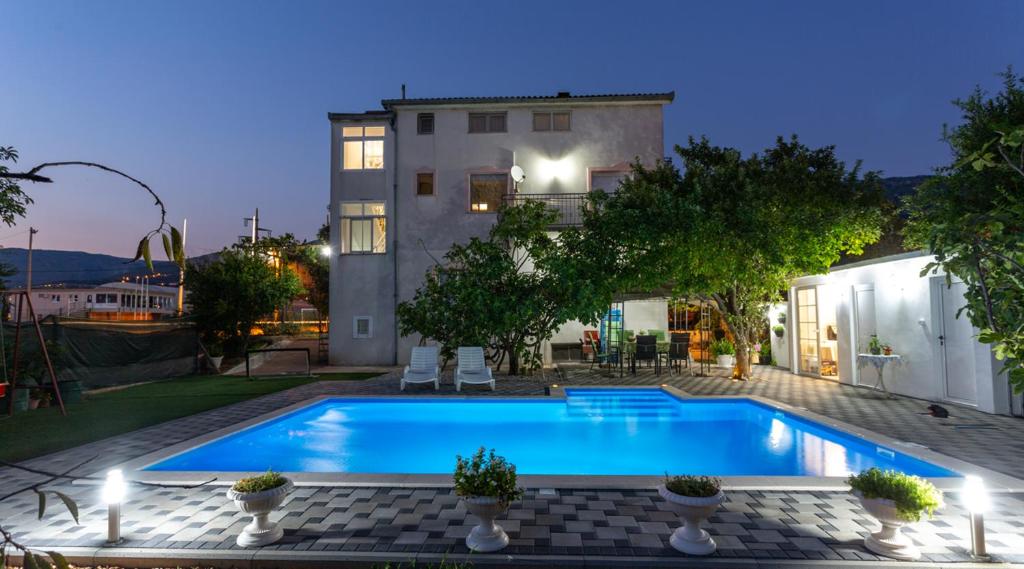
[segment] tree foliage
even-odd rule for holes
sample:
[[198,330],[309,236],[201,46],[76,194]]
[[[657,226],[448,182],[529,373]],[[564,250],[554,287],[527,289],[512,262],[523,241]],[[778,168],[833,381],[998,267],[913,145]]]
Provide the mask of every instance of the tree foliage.
[[602,263],[612,267],[616,289],[642,292],[662,289],[707,299],[716,307],[737,343],[737,376],[749,376],[749,349],[765,325],[766,304],[778,299],[792,277],[825,272],[843,253],[859,253],[865,245],[879,239],[883,217],[881,184],[877,174],[860,175],[858,165],[849,170],[835,156],[833,147],[809,148],[795,138],[781,139],[762,153],[745,157],[737,149],[713,146],[706,139],[690,140],[686,147],[675,147],[685,169],[682,173],[669,163],[661,162],[649,170],[638,164],[614,195],[597,195],[583,225],[590,241],[608,252]]
[[224,344],[226,350],[241,354],[246,350],[252,328],[258,320],[269,315],[302,292],[302,288],[295,273],[286,267],[275,268],[265,254],[251,248],[223,249],[216,261],[205,264],[190,264],[186,285],[191,312],[204,342]]
[[559,326],[572,319],[594,321],[607,306],[584,275],[574,270],[581,265],[572,260],[582,244],[575,234],[564,244],[547,232],[547,226],[559,215],[540,202],[528,201],[523,204],[502,208],[499,221],[485,239],[475,238],[464,244],[454,243],[442,262],[431,268],[413,298],[399,304],[397,311],[401,335],[406,336],[416,333],[439,344],[442,356],[447,361],[453,358],[458,346],[483,346],[489,348],[491,358],[500,367],[507,358],[511,375],[536,368],[542,364],[541,348]]
[[923,274],[941,269],[947,273],[947,284],[955,276],[966,284],[966,312],[972,323],[981,330],[979,340],[992,345],[995,356],[1002,361],[1016,392],[1024,391],[1024,235],[1024,79],[1007,70],[1003,77],[1003,89],[990,99],[977,87],[969,97],[953,102],[963,113],[963,123],[945,131],[945,138],[954,153],[952,163],[938,170],[936,177],[923,184],[906,201],[909,222],[905,232],[908,242],[920,247],[926,247],[936,256],[936,261],[928,265]]
[[300,272],[304,272],[306,276],[300,275],[304,290],[302,297],[315,307],[320,313],[322,317],[328,315],[329,305],[329,258],[322,253],[322,247],[329,243],[322,227],[318,232],[318,242],[300,242],[293,234],[288,233],[275,237],[264,237],[257,242],[256,247],[263,254],[277,257],[284,266],[295,265]]
[[27,206],[34,202],[20,187],[18,180],[7,178],[1,175],[9,172],[9,168],[3,162],[16,163],[18,158],[18,153],[15,148],[0,146],[0,221],[9,226],[14,226],[17,218],[26,216]]

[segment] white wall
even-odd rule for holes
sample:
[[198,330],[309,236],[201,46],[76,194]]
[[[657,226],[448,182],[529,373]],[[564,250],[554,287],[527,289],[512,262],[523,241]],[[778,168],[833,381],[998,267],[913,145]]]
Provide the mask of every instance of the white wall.
[[[786,333],[781,337],[777,337],[773,329],[776,325],[782,325],[788,330],[792,322],[788,314],[789,307],[787,303],[777,303],[769,305],[767,312],[767,318],[769,322],[771,347],[772,353],[777,365],[784,368],[790,367],[790,354],[791,346]],[[786,314],[786,323],[780,324],[778,320],[778,316],[780,312]]]
[[[932,276],[921,277],[920,272],[932,258],[918,252],[890,257],[888,261],[859,264],[836,270],[827,275],[804,277],[793,281],[790,297],[790,318],[795,319],[795,288],[810,285],[830,288],[835,300],[836,320],[839,331],[839,381],[848,384],[873,385],[878,377],[870,367],[859,368],[856,364],[857,347],[853,339],[857,330],[852,299],[857,286],[874,285],[876,333],[882,341],[890,343],[896,353],[903,357],[903,365],[885,367],[885,384],[892,392],[935,401],[944,401],[943,354],[938,337],[941,333],[941,314],[936,303],[941,302],[933,290]],[[978,386],[977,408],[989,412],[1007,412],[1006,378],[994,373],[989,347],[970,339],[969,353],[975,354],[974,372]],[[791,345],[795,342],[794,327],[788,327],[787,338]],[[795,361],[790,364],[792,371],[797,372]]]

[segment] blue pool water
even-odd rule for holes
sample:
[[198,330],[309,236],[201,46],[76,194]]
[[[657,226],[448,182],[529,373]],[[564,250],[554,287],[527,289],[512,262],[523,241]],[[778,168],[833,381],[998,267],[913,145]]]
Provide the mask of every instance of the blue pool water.
[[600,475],[661,475],[667,472],[731,476],[842,476],[874,466],[930,477],[959,476],[943,468],[749,400],[680,400],[658,389],[604,390],[568,390],[566,400],[450,399],[328,399],[173,456],[146,469],[153,471],[264,471],[305,472],[443,474],[452,472],[455,454],[468,455],[481,445],[494,449],[514,463],[521,474]]

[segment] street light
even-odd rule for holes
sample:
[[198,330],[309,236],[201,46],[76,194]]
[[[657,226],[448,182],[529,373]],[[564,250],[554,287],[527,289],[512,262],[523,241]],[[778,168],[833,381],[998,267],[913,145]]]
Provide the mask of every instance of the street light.
[[985,540],[984,515],[991,508],[991,501],[982,479],[975,475],[966,475],[961,495],[961,500],[969,512],[971,528],[970,529],[972,549],[972,556],[978,559],[988,559]]
[[119,469],[115,469],[107,472],[106,480],[102,490],[102,499],[108,506],[108,543],[116,543],[121,540],[120,529],[120,520],[121,514],[120,507],[125,497],[126,491],[126,484],[123,476],[123,472]]

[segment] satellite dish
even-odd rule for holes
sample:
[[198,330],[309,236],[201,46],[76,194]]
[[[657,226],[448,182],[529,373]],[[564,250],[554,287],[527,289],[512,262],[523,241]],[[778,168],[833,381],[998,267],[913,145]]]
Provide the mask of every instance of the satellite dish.
[[525,172],[521,167],[517,165],[513,165],[510,170],[511,178],[517,183],[521,183],[525,178]]

